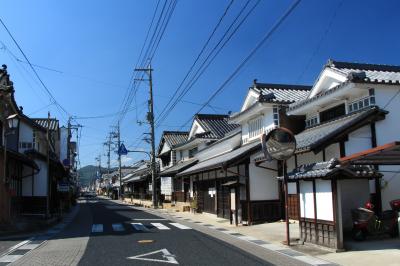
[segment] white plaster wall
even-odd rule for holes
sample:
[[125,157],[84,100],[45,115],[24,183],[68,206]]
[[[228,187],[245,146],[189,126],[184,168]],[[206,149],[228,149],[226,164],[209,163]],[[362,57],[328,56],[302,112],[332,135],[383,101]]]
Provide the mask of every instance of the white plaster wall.
[[381,181],[381,188],[382,206],[383,210],[386,210],[391,208],[389,203],[391,202],[389,201],[396,199],[400,199],[400,166],[396,165],[397,166],[380,166],[380,170],[385,171],[394,171],[390,173],[386,172],[382,180]]
[[[33,141],[33,130],[31,126],[22,121],[20,121],[19,136],[19,142],[28,142],[32,143]],[[18,148],[18,151],[22,153],[27,149]],[[19,144],[18,145],[19,147]]]
[[369,124],[349,134],[348,139],[349,140],[345,142],[345,149],[346,155],[350,155],[364,150],[372,147],[371,138],[371,132]]
[[274,128],[275,127],[273,117],[273,112],[272,105],[267,105],[269,106],[265,106],[262,112],[257,115],[259,116],[254,116],[250,119],[249,119],[242,123],[242,142],[244,143],[251,142],[251,141],[259,138],[259,136],[253,137],[254,138],[249,138],[249,130],[248,123],[249,121],[258,117],[262,115],[263,132],[267,132]]
[[[391,142],[400,140],[400,113],[399,109],[400,103],[400,93],[399,95],[400,86],[376,86],[375,95],[377,105],[383,109],[389,111],[384,120],[376,122],[377,145],[383,145]],[[384,177],[382,179],[382,204],[383,209],[390,209],[389,201],[400,198],[400,175],[395,173],[384,173]],[[393,171],[400,171],[400,166],[380,166],[380,170]]]
[[60,130],[60,161],[63,162],[63,160],[67,159],[68,141],[68,129],[64,127],[61,127]]
[[297,187],[296,183],[290,182],[288,184],[288,194],[297,194]]
[[317,219],[321,220],[332,221],[333,221],[333,203],[332,194],[331,181],[329,180],[322,180],[318,179],[315,181],[316,189],[316,199]]
[[335,143],[330,145],[325,149],[325,155],[326,161],[328,161],[332,158],[340,158],[340,145],[339,143]]
[[32,169],[28,167],[24,167],[22,173],[23,178],[22,179],[22,196],[33,196],[32,191],[32,176],[28,176],[32,174]]
[[317,153],[319,154],[314,154],[314,152],[306,152],[308,153],[298,154],[297,156],[297,160],[298,166],[305,164],[313,163],[318,162],[324,161],[323,160],[322,152]]
[[[255,166],[254,161],[254,155],[250,157],[249,172],[250,194],[250,200],[274,200],[279,199],[278,184],[277,176],[277,172],[261,168]],[[277,168],[276,162],[270,162],[266,166],[274,169],[278,169]]]
[[36,159],[35,160],[36,163],[39,167],[40,171],[34,177],[34,196],[47,196],[48,182],[47,183],[48,177],[48,171],[47,167],[46,162]]
[[312,181],[301,181],[299,182],[300,194],[300,216],[304,218],[308,218],[313,219],[314,217],[314,205],[313,188]]
[[352,223],[351,210],[360,207],[364,207],[365,203],[369,201],[370,198],[369,183],[367,179],[354,179],[350,180],[338,180],[337,188],[341,190],[341,203],[340,201],[342,211],[343,229],[347,231],[352,229]]
[[240,133],[228,139],[227,139],[214,144],[212,146],[202,150],[197,153],[196,158],[201,161],[207,159],[214,157],[227,152],[231,150],[240,146],[240,141],[241,137]]

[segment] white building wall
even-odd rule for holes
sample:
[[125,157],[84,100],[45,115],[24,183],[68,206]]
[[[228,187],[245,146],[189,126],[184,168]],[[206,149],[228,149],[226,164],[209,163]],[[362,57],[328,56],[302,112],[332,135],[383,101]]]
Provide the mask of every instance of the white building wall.
[[[381,145],[400,140],[400,114],[399,109],[400,103],[399,86],[380,86],[375,89],[376,101],[378,105],[383,109],[389,111],[384,120],[376,122],[377,145]],[[384,173],[384,177],[382,179],[381,194],[382,192],[382,204],[383,210],[390,209],[389,201],[400,198],[400,173]],[[380,166],[380,170],[397,172],[400,170],[400,166]]]
[[[33,141],[33,130],[31,126],[22,121],[20,121],[19,130],[19,142],[27,142],[32,143]],[[23,149],[19,147],[19,143],[18,145],[18,150],[21,154],[22,153],[27,149]]]
[[33,196],[32,185],[32,180],[33,182],[32,176],[28,176],[31,174],[32,174],[32,169],[28,167],[24,167],[22,172],[22,176],[24,176],[22,179],[22,196]]
[[345,149],[346,155],[350,155],[364,150],[372,147],[370,126],[368,125],[367,125],[349,134],[348,139],[349,140],[345,142]]
[[316,199],[317,219],[321,220],[332,221],[333,221],[333,202],[332,193],[331,180],[322,180],[318,179],[315,181],[316,193]]
[[64,127],[61,127],[60,130],[60,161],[62,162],[66,159],[68,159],[67,152],[68,154],[68,129]]
[[47,196],[48,184],[47,179],[48,181],[48,171],[47,167],[46,162],[36,159],[35,160],[36,163],[39,167],[40,171],[34,177],[34,196]]
[[314,205],[313,188],[312,181],[301,181],[299,182],[300,196],[300,217],[308,218],[312,219],[315,217],[314,214]]
[[[250,194],[250,200],[254,201],[259,200],[274,200],[279,199],[277,173],[276,171],[269,170],[255,166],[254,161],[254,155],[250,157],[249,172]],[[276,162],[270,162],[266,166],[274,169],[278,169],[277,168]]]

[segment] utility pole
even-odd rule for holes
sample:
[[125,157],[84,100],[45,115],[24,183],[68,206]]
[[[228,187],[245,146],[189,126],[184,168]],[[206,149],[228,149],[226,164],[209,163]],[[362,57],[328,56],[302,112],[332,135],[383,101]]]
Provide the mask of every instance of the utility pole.
[[[118,151],[118,155],[119,171],[119,185],[118,198],[121,199],[122,189],[122,185],[121,180],[122,176],[121,161],[121,155]],[[117,128],[118,146],[118,150],[119,150],[121,146],[120,133],[120,121],[118,121]]]
[[46,204],[47,209],[46,213],[48,219],[50,215],[50,204],[51,190],[52,182],[50,172],[50,139],[49,135],[50,119],[50,112],[48,112],[47,122],[46,135],[46,140],[47,146],[46,144],[47,152],[47,182],[48,186],[47,190],[48,192]]
[[153,208],[157,208],[158,206],[157,202],[156,179],[156,174],[155,149],[155,140],[154,117],[154,108],[153,91],[152,78],[152,74],[153,68],[152,70],[150,63],[148,67],[148,68],[135,69],[135,71],[142,71],[146,72],[148,76],[149,86],[149,99],[148,104],[149,110],[147,115],[147,119],[150,125],[150,127],[151,133],[150,131],[151,139],[151,163],[152,183],[152,196]]

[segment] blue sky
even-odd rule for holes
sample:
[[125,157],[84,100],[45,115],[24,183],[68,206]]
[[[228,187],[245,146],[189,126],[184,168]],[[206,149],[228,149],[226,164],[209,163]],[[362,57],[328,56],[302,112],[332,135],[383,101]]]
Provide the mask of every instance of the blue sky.
[[[157,0],[81,1],[18,0],[1,2],[0,15],[33,64],[53,69],[35,68],[60,104],[74,116],[95,116],[118,112],[141,48],[156,5]],[[400,37],[398,33],[400,1],[374,1],[304,0],[241,71],[211,103],[214,108],[206,107],[202,113],[223,113],[238,111],[253,79],[257,78],[260,83],[313,84],[320,70],[329,58],[346,61],[400,65]],[[155,112],[157,116],[181,81],[211,32],[230,0],[208,1],[179,0],[170,22],[152,63],[154,82]],[[194,103],[202,104],[227,78],[236,67],[279,18],[292,2],[288,0],[276,1],[262,0],[254,11],[191,90],[156,131],[157,143],[163,130],[178,130],[200,107]],[[4,29],[0,27],[0,64],[8,64],[8,69],[15,86],[17,103],[23,106],[26,114],[35,117],[45,117],[48,110],[65,124],[66,118],[50,102],[48,97],[26,64],[15,59],[11,54],[22,60],[22,56]],[[94,164],[96,155],[105,153],[103,143],[116,117],[107,117],[102,119],[88,119],[76,121],[83,125],[80,152],[81,165]],[[145,125],[137,125],[136,120],[144,120],[148,90],[147,83],[142,83],[139,88],[136,100],[131,106],[139,105],[138,110],[129,112],[121,123],[122,139],[128,148],[137,143],[139,148],[150,149],[146,142],[138,143],[142,133],[148,131]],[[215,36],[221,36],[245,2],[236,0]],[[129,155],[123,162],[129,163],[142,158],[140,155]],[[210,44],[217,43],[214,38]]]

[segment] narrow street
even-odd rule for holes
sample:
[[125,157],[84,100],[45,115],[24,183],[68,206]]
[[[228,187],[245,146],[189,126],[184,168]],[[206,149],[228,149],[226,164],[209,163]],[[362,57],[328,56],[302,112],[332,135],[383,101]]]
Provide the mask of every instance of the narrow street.
[[[81,200],[78,206],[79,210],[74,219],[62,230],[48,240],[41,243],[36,240],[32,241],[38,246],[21,256],[16,256],[12,265],[156,265],[169,264],[192,265],[301,265],[298,261],[278,253],[264,251],[255,245],[224,234],[194,223],[179,221],[163,218],[142,210],[110,200],[101,198],[92,198],[94,199]],[[23,246],[15,251],[11,254],[22,254]],[[6,265],[9,263],[3,262],[0,265]],[[35,239],[44,239],[39,236]]]

